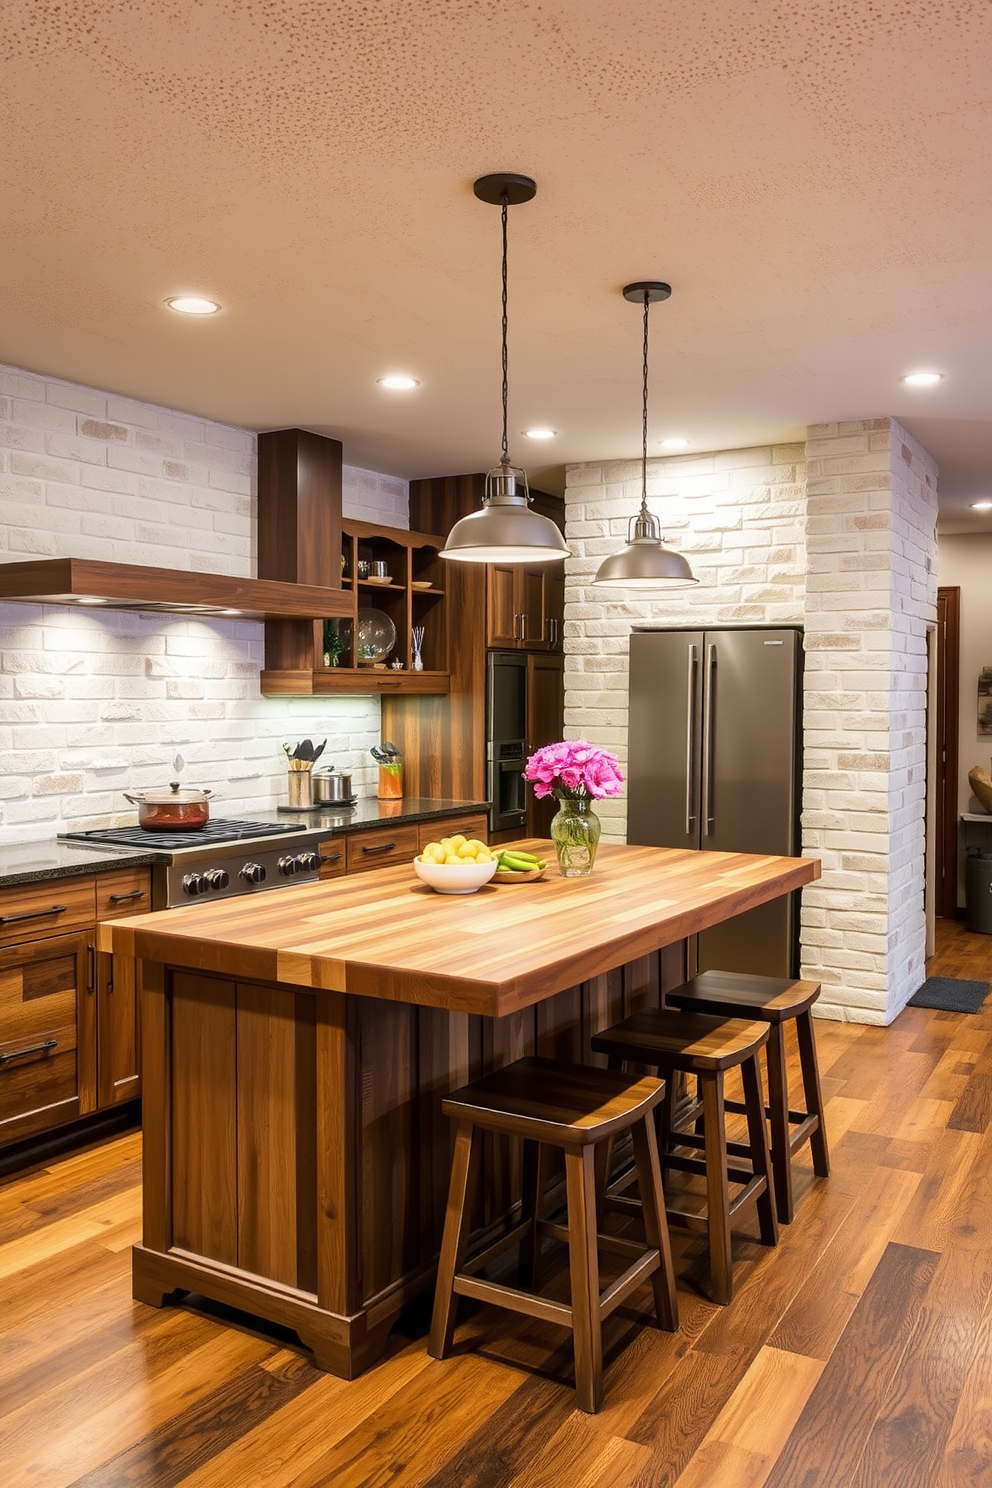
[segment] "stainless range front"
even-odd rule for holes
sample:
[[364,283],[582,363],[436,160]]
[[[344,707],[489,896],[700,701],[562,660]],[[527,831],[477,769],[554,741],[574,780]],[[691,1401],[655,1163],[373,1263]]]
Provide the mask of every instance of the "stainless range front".
[[302,828],[295,824],[234,819],[212,818],[200,829],[182,832],[150,831],[135,827],[97,829],[60,834],[67,840],[85,842],[95,846],[110,844],[153,851],[160,855],[152,867],[152,909],[159,910],[208,899],[213,900],[267,891],[319,878],[319,842],[326,842],[330,834],[327,828]]

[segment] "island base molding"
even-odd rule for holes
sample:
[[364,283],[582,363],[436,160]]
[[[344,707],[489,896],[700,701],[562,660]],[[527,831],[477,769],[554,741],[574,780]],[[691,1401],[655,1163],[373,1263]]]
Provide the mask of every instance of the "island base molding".
[[[133,1296],[141,1302],[161,1307],[175,1291],[195,1294],[296,1331],[319,1367],[350,1380],[378,1359],[405,1303],[432,1284],[443,1230],[453,1136],[440,1104],[447,1091],[524,1055],[604,1062],[588,1053],[590,1036],[643,1006],[655,1005],[686,977],[686,943],[681,941],[499,1019],[282,984],[264,984],[143,962],[142,1021],[144,1088],[143,1236],[132,1257]],[[492,1233],[520,1202],[520,1151],[508,1138],[488,1137],[485,1146],[473,1229],[479,1238]]]

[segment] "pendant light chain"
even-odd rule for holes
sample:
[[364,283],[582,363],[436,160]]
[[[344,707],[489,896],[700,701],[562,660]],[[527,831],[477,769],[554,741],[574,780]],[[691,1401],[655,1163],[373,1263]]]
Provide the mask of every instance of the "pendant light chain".
[[507,341],[508,325],[507,302],[507,237],[508,197],[505,191],[501,198],[502,244],[502,320],[501,325],[502,347],[502,447],[501,464],[509,465],[508,442],[508,360]]
[[648,359],[649,337],[649,312],[650,298],[649,291],[645,289],[643,305],[643,388],[642,411],[642,491],[641,514],[647,515],[647,498],[646,494],[647,482],[648,428]]

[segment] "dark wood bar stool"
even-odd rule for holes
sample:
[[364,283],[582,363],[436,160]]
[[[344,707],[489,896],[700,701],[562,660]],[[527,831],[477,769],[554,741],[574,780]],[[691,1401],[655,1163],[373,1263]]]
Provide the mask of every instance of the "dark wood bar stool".
[[[731,1018],[748,1018],[768,1023],[769,1037],[766,1047],[769,1104],[766,1109],[771,1133],[771,1156],[777,1213],[780,1223],[791,1223],[794,1212],[792,1154],[806,1142],[810,1143],[814,1174],[826,1178],[829,1174],[829,1159],[811,1008],[820,995],[820,984],[814,982],[709,970],[665,995],[670,1006]],[[784,1032],[784,1024],[792,1019],[796,1023],[805,1110],[790,1110]],[[727,1101],[727,1110],[742,1111],[741,1104]]]
[[[610,1068],[619,1070],[628,1060],[656,1068],[666,1079],[666,1096],[661,1118],[662,1167],[706,1176],[706,1211],[704,1216],[668,1207],[669,1221],[708,1235],[713,1299],[727,1305],[733,1295],[731,1221],[743,1205],[755,1201],[762,1243],[777,1244],[777,1223],[771,1191],[770,1161],[757,1055],[768,1039],[768,1024],[721,1019],[703,1014],[645,1008],[592,1038],[592,1049],[608,1054]],[[703,1117],[703,1132],[673,1129],[673,1078],[676,1070],[698,1077]],[[742,1072],[749,1142],[728,1144],[725,1125],[724,1077],[727,1070],[739,1066]],[[605,1205],[626,1210],[638,1207],[636,1202],[619,1194],[625,1179],[605,1189]],[[703,1157],[688,1156],[675,1148],[701,1148]],[[730,1156],[749,1159],[749,1168],[730,1164]],[[743,1185],[732,1197],[730,1183]]]
[[[678,1328],[678,1313],[653,1114],[664,1094],[664,1084],[650,1077],[632,1078],[615,1071],[526,1057],[447,1095],[441,1108],[458,1123],[428,1352],[438,1360],[451,1349],[458,1294],[572,1328],[579,1408],[594,1414],[602,1403],[602,1321],[635,1289],[650,1277],[658,1323],[672,1332]],[[524,1138],[524,1199],[522,1220],[470,1260],[465,1259],[483,1129]],[[594,1151],[597,1145],[627,1131],[631,1133],[647,1245],[597,1233]],[[571,1306],[479,1277],[478,1272],[497,1256],[520,1242],[520,1285],[533,1284],[541,1235],[569,1244]],[[541,1146],[559,1147],[565,1152],[567,1227],[541,1220]],[[600,1293],[598,1246],[631,1261],[621,1276]]]

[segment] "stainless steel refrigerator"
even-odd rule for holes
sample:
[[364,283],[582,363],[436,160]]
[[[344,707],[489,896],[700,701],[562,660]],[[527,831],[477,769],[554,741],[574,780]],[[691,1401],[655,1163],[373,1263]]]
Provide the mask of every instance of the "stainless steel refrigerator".
[[[799,850],[802,636],[796,628],[635,631],[630,642],[627,841],[631,843],[695,849],[797,855]],[[776,899],[703,932],[698,939],[698,971],[716,968],[790,977],[798,974],[798,894]]]

